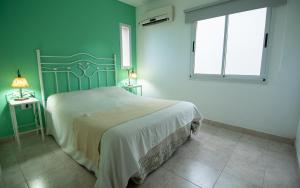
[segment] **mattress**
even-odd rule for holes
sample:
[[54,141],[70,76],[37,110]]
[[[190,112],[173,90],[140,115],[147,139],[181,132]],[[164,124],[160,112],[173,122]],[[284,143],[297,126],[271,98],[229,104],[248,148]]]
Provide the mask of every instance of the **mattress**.
[[178,101],[173,105],[139,118],[124,122],[108,130],[102,135],[100,149],[101,147],[101,155],[99,168],[86,158],[84,154],[75,149],[74,144],[74,139],[73,122],[75,118],[98,112],[100,109],[109,111],[120,105],[127,105],[137,101],[149,100],[150,98],[133,95],[123,89],[116,87],[103,88],[65,93],[56,94],[49,97],[47,101],[46,115],[47,125],[47,132],[53,136],[64,151],[70,155],[75,160],[90,170],[94,171],[97,177],[96,187],[115,188],[125,188],[129,179],[141,169],[140,159],[144,157],[151,149],[158,145],[166,138],[177,130],[192,122],[199,122],[202,117],[195,105],[189,102]]

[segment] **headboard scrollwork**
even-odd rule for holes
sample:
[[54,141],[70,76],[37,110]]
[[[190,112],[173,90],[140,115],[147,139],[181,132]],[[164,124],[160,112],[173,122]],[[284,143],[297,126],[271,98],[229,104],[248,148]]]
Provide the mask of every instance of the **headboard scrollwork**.
[[102,57],[97,57],[88,53],[79,53],[69,56],[57,56],[41,55],[40,49],[36,49],[36,53],[38,66],[38,70],[41,90],[42,99],[42,103],[45,108],[45,103],[48,96],[55,93],[67,92],[109,86],[115,86],[117,82],[116,63],[116,56],[114,53],[113,57],[104,58]]

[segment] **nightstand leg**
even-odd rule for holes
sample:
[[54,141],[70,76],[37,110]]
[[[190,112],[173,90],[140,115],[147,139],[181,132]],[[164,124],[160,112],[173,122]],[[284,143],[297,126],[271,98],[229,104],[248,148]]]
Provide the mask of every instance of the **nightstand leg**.
[[142,87],[140,87],[141,91],[141,97],[143,92],[142,90]]
[[43,141],[44,139],[44,132],[42,119],[40,105],[41,104],[37,103],[38,107],[38,110],[39,120],[41,131]]
[[[36,128],[39,128],[38,127],[37,116],[36,111],[36,104],[34,103],[32,104],[33,106],[34,119]],[[37,129],[36,132],[38,135],[39,131],[39,130]]]
[[17,122],[15,110],[16,109],[12,106],[10,106],[10,110],[12,122],[14,132],[15,138],[19,148],[21,147],[19,136],[19,134]]

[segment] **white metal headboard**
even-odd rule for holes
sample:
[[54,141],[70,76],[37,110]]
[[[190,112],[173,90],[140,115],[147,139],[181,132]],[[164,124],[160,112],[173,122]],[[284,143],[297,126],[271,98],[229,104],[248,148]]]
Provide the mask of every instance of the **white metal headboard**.
[[[40,49],[37,49],[36,52],[38,67],[39,78],[40,82],[41,94],[43,107],[45,108],[46,102],[46,94],[44,85],[45,81],[43,75],[46,74],[52,74],[54,77],[54,87],[55,93],[66,92],[66,91],[60,91],[60,81],[58,78],[58,73],[61,76],[65,76],[67,88],[67,92],[79,90],[83,90],[82,84],[82,80],[85,79],[88,81],[88,89],[92,89],[92,81],[97,83],[96,87],[103,87],[108,86],[108,79],[109,75],[113,75],[114,79],[114,85],[116,85],[117,81],[116,58],[116,54],[113,55],[113,57],[109,58],[96,57],[88,53],[79,53],[68,56],[57,56],[41,55]],[[78,88],[71,88],[72,84],[71,80],[77,82]],[[101,79],[104,75],[106,85],[101,85]]]

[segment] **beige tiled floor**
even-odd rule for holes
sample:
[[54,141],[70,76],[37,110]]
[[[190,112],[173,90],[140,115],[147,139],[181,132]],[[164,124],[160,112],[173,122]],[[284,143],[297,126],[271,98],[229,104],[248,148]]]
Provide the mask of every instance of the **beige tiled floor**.
[[[198,135],[195,135],[175,153],[173,157],[169,160],[160,168],[151,174],[146,180],[143,185],[139,186],[129,182],[128,188],[211,188],[209,187],[221,188],[300,188],[300,183],[295,151],[292,145],[280,143],[211,126],[203,125]],[[75,188],[79,187],[86,188],[93,187],[96,180],[95,176],[79,165],[67,156],[56,144],[51,137],[48,137],[43,144],[39,136],[28,136],[22,138],[23,146],[21,151],[17,150],[14,143],[0,144],[0,163],[2,166],[2,180],[0,183],[0,188],[29,188]]]

